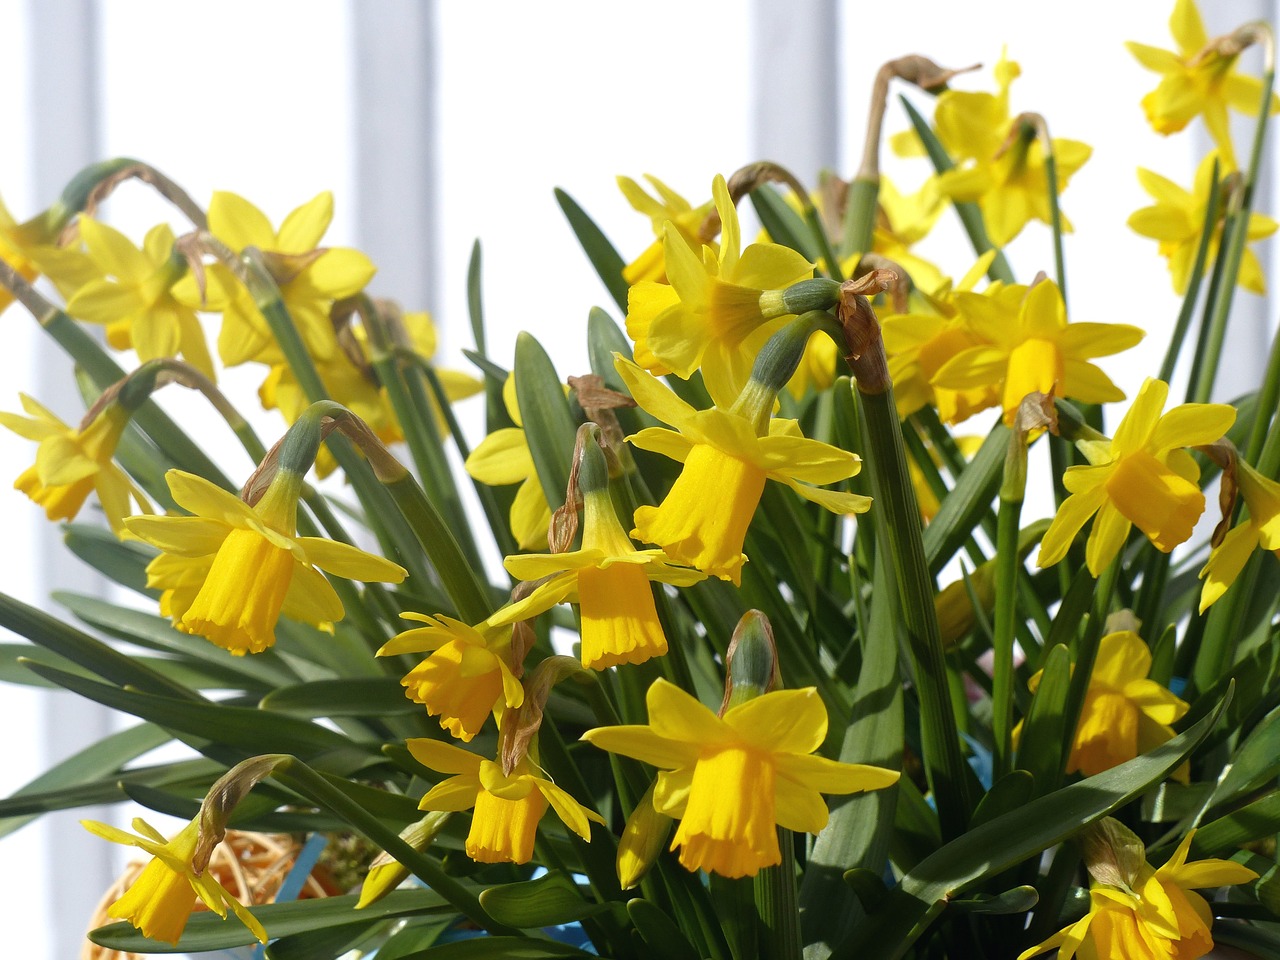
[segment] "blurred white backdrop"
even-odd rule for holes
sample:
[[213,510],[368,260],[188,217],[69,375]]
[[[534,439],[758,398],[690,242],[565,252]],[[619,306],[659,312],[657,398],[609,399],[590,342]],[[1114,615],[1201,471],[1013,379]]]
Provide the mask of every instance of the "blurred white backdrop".
[[[1024,72],[1013,88],[1013,109],[1044,113],[1055,135],[1090,142],[1095,152],[1063,197],[1076,232],[1066,240],[1073,318],[1140,324],[1151,332],[1143,347],[1104,366],[1130,394],[1155,369],[1178,305],[1153,244],[1125,228],[1127,215],[1148,202],[1133,173],[1140,164],[1186,184],[1207,144],[1202,131],[1167,141],[1149,131],[1137,101],[1155,82],[1122,47],[1127,38],[1167,47],[1168,3],[1130,4],[1085,0],[1055,10],[1015,0],[899,0],[888,9],[835,0],[752,0],[748,3],[434,2],[411,0],[221,0],[216,5],[147,0],[0,0],[0,89],[7,92],[0,164],[0,195],[20,219],[47,205],[74,170],[103,156],[134,155],[162,169],[204,203],[214,188],[241,192],[277,219],[322,189],[335,191],[338,210],[327,243],[365,248],[380,268],[373,290],[436,314],[446,363],[466,366],[458,350],[470,346],[464,277],[473,239],[483,240],[486,309],[494,358],[508,363],[516,330],[529,329],[553,343],[562,375],[584,370],[586,313],[609,302],[555,205],[552,187],[567,188],[626,255],[650,242],[649,222],[631,211],[614,186],[614,174],[655,174],[697,203],[709,194],[711,177],[762,157],[782,162],[810,184],[822,165],[850,176],[860,154],[871,79],[883,60],[918,51],[948,66],[987,64],[956,86],[992,90],[991,68],[1005,44]],[[31,960],[75,958],[90,911],[119,860],[74,824],[81,811],[41,822],[0,839],[0,910],[11,955]],[[0,694],[0,796],[7,796],[54,761],[101,734],[109,719],[62,696],[6,686]],[[3,555],[3,590],[45,605],[50,588],[100,589],[57,550],[57,533],[25,497],[0,491],[0,519],[11,543]],[[30,392],[69,417],[79,415],[64,364],[17,306],[4,314],[0,409],[16,409],[18,390]],[[1275,312],[1265,300],[1245,295],[1222,392],[1256,374]],[[135,239],[167,209],[132,185],[105,212]],[[1034,223],[1008,251],[1020,277],[1051,267],[1050,232]],[[1269,0],[1218,0],[1204,5],[1211,32],[1275,13]],[[947,224],[925,249],[954,274],[971,262],[959,231]],[[31,461],[30,444],[10,435],[0,437],[0,489]],[[924,161],[898,163],[884,151],[886,173],[912,190],[927,175]],[[232,391],[256,389],[257,372],[239,370],[226,378]],[[210,446],[234,470],[248,471],[230,443]],[[278,436],[283,423],[266,415],[259,422],[264,437]],[[901,111],[890,107],[886,132],[907,126]],[[1268,182],[1258,206],[1273,213]]]

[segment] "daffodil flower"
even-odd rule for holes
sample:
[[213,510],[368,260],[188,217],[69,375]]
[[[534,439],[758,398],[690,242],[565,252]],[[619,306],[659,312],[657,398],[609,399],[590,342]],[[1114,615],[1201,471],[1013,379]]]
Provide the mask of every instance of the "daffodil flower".
[[35,464],[21,473],[13,485],[42,507],[50,520],[70,520],[76,516],[91,492],[96,492],[111,529],[118,534],[122,532],[124,518],[131,513],[130,500],[135,501],[142,512],[151,513],[151,507],[144,494],[112,460],[117,445],[128,421],[128,413],[118,404],[109,404],[87,426],[71,428],[31,397],[20,394],[21,403],[28,416],[0,412],[0,424],[25,438],[39,442]]
[[490,485],[520,484],[510,509],[509,519],[512,533],[521,549],[534,549],[545,545],[552,512],[537,474],[518,405],[514,374],[510,374],[504,384],[503,397],[508,414],[515,426],[496,430],[473,449],[464,465],[470,477]]
[[[258,207],[232,192],[214,192],[208,211],[209,232],[238,255],[251,246],[262,252],[285,305],[311,356],[317,360],[331,359],[338,348],[329,314],[334,301],[355,295],[368,284],[376,269],[366,255],[354,249],[319,247],[333,217],[333,195],[326,190],[288,214],[277,231]],[[248,290],[219,263],[206,267],[203,289],[190,277],[180,283],[175,292],[189,306],[223,313],[218,345],[219,356],[228,367],[252,360],[276,364],[282,359],[271,332]]]
[[1011,425],[1022,398],[1035,391],[1092,404],[1123,399],[1124,394],[1090,359],[1120,352],[1140,342],[1145,332],[1131,325],[1067,321],[1065,305],[1056,283],[1046,280],[1032,286],[1020,303],[1009,297],[990,297],[974,294],[957,294],[956,302],[967,327],[982,343],[959,352],[940,367],[931,380],[933,385],[961,391],[1001,383],[1005,424]]
[[1090,889],[1090,910],[1083,918],[1019,955],[1018,960],[1024,960],[1057,948],[1060,960],[1078,957],[1082,960],[1196,960],[1214,948],[1210,929],[1213,919],[1208,903],[1193,890],[1246,883],[1259,876],[1247,867],[1228,860],[1214,859],[1186,862],[1194,831],[1184,838],[1169,861],[1155,869],[1144,861],[1134,877],[1128,878],[1124,886],[1093,882]]
[[645,177],[657,196],[652,196],[637,182],[625,176],[618,176],[615,182],[633,209],[650,218],[657,239],[623,270],[623,277],[629,286],[644,281],[666,283],[664,248],[665,224],[670,223],[691,248],[697,249],[703,242],[699,233],[702,223],[713,208],[712,201],[695,207],[656,177],[645,173]]
[[582,549],[563,553],[518,555],[506,558],[504,565],[511,575],[526,582],[547,578],[527,599],[527,606],[539,611],[564,601],[579,603],[581,622],[581,661],[587,668],[602,669],[624,663],[640,663],[667,652],[668,644],[659,621],[650,582],[687,586],[706,578],[706,573],[673,564],[661,549],[637,550],[617,518],[607,488],[585,492]]
[[125,920],[151,939],[177,944],[198,899],[225,920],[229,908],[261,943],[267,943],[268,936],[261,923],[207,871],[197,874],[192,864],[199,833],[198,817],[169,840],[143,820],[137,817],[132,823],[137,835],[100,822],[85,820],[80,822],[87,830],[108,841],[140,848],[153,857],[123,895],[108,907],[107,916]]
[[1198,576],[1205,581],[1200,600],[1200,613],[1204,612],[1222,596],[1239,575],[1252,552],[1259,548],[1274,551],[1280,558],[1280,483],[1266,477],[1241,459],[1238,463],[1238,484],[1249,513],[1248,517],[1230,530],[1219,544],[1212,549],[1209,559]]
[[531,859],[538,825],[549,806],[569,829],[586,841],[590,841],[590,822],[605,823],[600,815],[581,804],[568,793],[548,779],[535,773],[532,761],[526,756],[509,776],[504,774],[500,765],[454,745],[431,739],[408,739],[405,744],[415,759],[433,770],[452,775],[428,791],[419,804],[421,810],[458,811],[474,808],[470,830],[464,846],[467,854],[475,862],[490,863],[505,862],[526,863]]
[[645,506],[636,510],[633,537],[660,545],[671,560],[739,584],[743,561],[742,546],[767,478],[785,484],[805,498],[835,513],[862,513],[870,507],[870,498],[810,485],[834,483],[856,474],[861,464],[857,455],[801,435],[797,422],[772,417],[767,436],[758,436],[748,419],[718,409],[696,410],[635,364],[616,355],[616,368],[639,406],[677,429],[647,428],[627,439],[636,446],[684,462],[684,468],[659,507]]
[[1169,388],[1165,382],[1148,378],[1111,439],[1077,443],[1091,465],[1069,467],[1063,481],[1071,495],[1062,503],[1042,541],[1038,561],[1040,567],[1049,567],[1063,559],[1075,536],[1090,517],[1095,517],[1086,550],[1086,563],[1093,576],[1098,577],[1123,546],[1132,525],[1137,525],[1159,550],[1167,552],[1188,539],[1206,504],[1198,485],[1199,468],[1183,447],[1210,444],[1221,438],[1233,423],[1237,412],[1226,404],[1183,404],[1162,415]]
[[[65,248],[57,246],[57,229],[42,215],[25,222],[17,222],[0,198],[0,258],[29,283],[42,273],[48,277],[63,296],[68,299],[85,283],[99,276],[98,271],[79,246]],[[0,314],[13,302],[13,295],[7,287],[0,286]]]
[[510,708],[520,707],[524,698],[524,689],[509,665],[511,625],[486,622],[474,627],[444,615],[431,616],[406,611],[402,617],[426,624],[397,634],[377,651],[378,656],[428,652],[432,654],[404,676],[401,682],[409,698],[426,706],[429,715],[439,716],[442,728],[467,743],[478,733],[499,702]]
[[789,313],[782,301],[782,290],[812,275],[812,265],[792,249],[773,243],[753,244],[741,251],[739,220],[723,177],[716,176],[712,191],[721,220],[721,238],[718,252],[709,246],[690,245],[673,225],[664,234],[664,255],[669,286],[647,281],[632,286],[628,298],[627,332],[635,343],[637,361],[658,373],[672,372],[686,380],[699,368],[712,399],[719,404],[730,405],[746,382],[758,350],[784,322]]
[[[1142,99],[1142,107],[1153,129],[1164,136],[1180,131],[1196,116],[1202,116],[1228,170],[1237,168],[1230,133],[1228,107],[1251,116],[1258,116],[1264,89],[1260,80],[1238,73],[1235,68],[1238,54],[1226,55],[1211,45],[1194,0],[1176,0],[1169,22],[1169,28],[1178,48],[1175,52],[1135,42],[1127,42],[1126,47],[1145,68],[1161,75],[1159,85]],[[1273,95],[1269,112],[1280,112],[1280,100]]]
[[656,812],[681,820],[670,849],[680,848],[680,862],[689,870],[705,870],[729,877],[747,876],[781,861],[776,827],[817,834],[825,825],[829,814],[821,793],[847,794],[891,786],[900,774],[876,767],[838,762],[813,754],[827,736],[827,712],[814,688],[768,692],[731,708],[721,718],[680,688],[660,678],[649,688],[646,699],[650,724],[596,728],[585,733],[583,739],[606,751],[637,759],[660,768],[652,799]]
[[[1128,224],[1137,234],[1159,241],[1159,253],[1167,259],[1175,292],[1185,294],[1201,237],[1211,194],[1218,186],[1212,178],[1216,154],[1210,153],[1200,162],[1191,192],[1153,172],[1139,167],[1137,174],[1142,187],[1156,201],[1153,205],[1136,210],[1128,219]],[[1240,264],[1237,281],[1244,289],[1260,294],[1266,293],[1265,277],[1257,254],[1246,245]],[[1264,214],[1251,213],[1245,233],[1249,242],[1259,240],[1276,233],[1278,223]],[[1216,260],[1221,241],[1225,212],[1220,212],[1218,222],[1213,224],[1206,255],[1208,264]]]
[[[1172,725],[1188,711],[1188,705],[1159,683],[1148,679],[1153,659],[1147,644],[1132,630],[1109,633],[1100,640],[1095,664],[1089,681],[1072,745],[1068,769],[1093,776],[1156,748],[1174,736]],[[1042,670],[1031,677],[1027,685],[1034,692],[1040,681]]]
[[193,310],[174,296],[173,288],[188,271],[184,258],[176,252],[173,230],[165,223],[149,229],[140,250],[122,233],[85,215],[77,223],[89,258],[98,271],[100,277],[84,284],[67,303],[67,311],[72,317],[106,326],[107,342],[116,349],[135,349],[141,361],[180,356],[212,380],[215,374],[202,328]]
[[[164,551],[152,564],[156,565],[169,555],[191,560],[190,572],[207,560],[209,564],[201,586],[174,624],[179,631],[201,635],[236,655],[261,652],[274,643],[276,623],[281,613],[293,619],[325,627],[344,617],[344,606],[318,567],[345,578],[369,581],[401,582],[407,573],[401,566],[350,545],[317,537],[297,537],[295,531],[299,479],[282,468],[255,507],[208,481],[183,471],[171,470],[165,475],[174,501],[193,516],[131,517],[125,523],[131,533]],[[165,571],[172,573],[174,564],[165,560]]]

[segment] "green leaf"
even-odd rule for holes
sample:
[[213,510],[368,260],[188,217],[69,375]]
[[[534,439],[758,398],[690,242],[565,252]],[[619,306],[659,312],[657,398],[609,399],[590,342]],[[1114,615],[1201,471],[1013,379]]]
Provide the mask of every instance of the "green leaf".
[[1059,783],[1064,767],[1064,748],[1067,741],[1067,733],[1064,729],[1064,718],[1071,677],[1070,655],[1066,645],[1058,644],[1048,651],[1039,686],[1034,695],[1024,723],[1017,753],[1016,767],[1031,773],[1035,794],[1044,795]]
[[421,953],[406,956],[403,960],[543,960],[547,958],[583,958],[591,960],[595,955],[557,941],[507,936],[486,936],[434,946]]
[[153,548],[136,541],[121,541],[109,530],[87,524],[67,524],[64,528],[64,542],[71,552],[107,578],[138,593],[158,598],[160,592],[146,588],[146,565],[158,554]]
[[467,301],[469,318],[477,351],[481,354],[487,353],[483,307],[482,272],[482,248],[478,238],[473,244],[467,271]]
[[802,217],[787,204],[782,194],[766,185],[751,191],[749,195],[753,206],[772,242],[786,246],[798,252],[813,264],[819,261],[820,254]]
[[589,260],[620,310],[627,312],[628,285],[623,276],[626,263],[600,229],[571,196],[560,188],[555,188],[555,196],[573,231]]
[[1001,423],[997,423],[960,476],[951,492],[942,502],[937,514],[923,531],[923,544],[930,571],[936,576],[972,534],[974,529],[986,514],[1000,484],[1009,440],[1009,430]]
[[408,920],[403,928],[396,931],[376,951],[377,960],[399,960],[419,953],[435,943],[440,937],[457,919],[445,916]]
[[[457,912],[437,894],[427,889],[396,890],[375,903],[356,912],[355,906],[359,899],[356,895],[307,900],[253,907],[251,911],[262,923],[272,937],[284,937],[325,928],[347,926],[357,919],[369,924],[395,917],[432,914],[452,915]],[[107,925],[90,932],[89,940],[109,949],[139,953],[194,953],[230,949],[257,943],[252,934],[232,916],[226,921],[209,911],[192,914],[178,946],[147,938],[126,922]]]
[[122,689],[82,678],[53,668],[32,664],[33,670],[78,695],[172,730],[244,752],[245,756],[273,753],[290,753],[309,758],[325,757],[325,768],[353,771],[367,764],[372,756],[378,756],[376,744],[361,745],[325,727],[278,713],[205,701],[195,702]]
[[663,960],[699,960],[700,955],[675,922],[662,910],[648,900],[634,899],[627,903],[627,912],[637,932],[646,945],[656,951]]
[[610,909],[610,903],[588,903],[578,887],[562,873],[554,872],[533,880],[492,886],[480,894],[480,903],[494,919],[511,927],[526,928],[559,925],[578,921]]
[[563,384],[550,358],[539,342],[528,333],[522,332],[517,337],[515,352],[515,380],[518,404],[530,450],[547,502],[554,508],[564,502],[570,471],[577,426],[564,393]]
[[973,884],[1009,868],[1078,832],[1082,827],[1120,807],[1158,781],[1171,774],[1211,730],[1226,708],[1225,699],[1215,712],[1154,751],[1042,797],[1013,812],[1005,814],[953,840],[909,871],[890,894],[883,910],[860,924],[851,954],[867,960],[902,957],[923,932],[930,918],[937,915],[955,895]]
[[391,716],[420,713],[423,708],[405,697],[401,683],[393,677],[374,678],[319,680],[280,688],[268,693],[259,703],[263,709],[311,717],[336,717],[347,716],[362,717]]
[[1000,915],[1026,913],[1037,905],[1039,898],[1035,887],[1024,885],[1003,892],[997,895],[983,895],[970,899],[952,901],[952,907],[962,912],[979,914]]
[[1215,802],[1227,803],[1275,778],[1280,769],[1280,707],[1269,713],[1248,736],[1233,757],[1231,766],[1221,784],[1215,792]]
[[1192,850],[1195,858],[1227,856],[1244,844],[1280,832],[1280,791],[1276,791],[1250,803],[1238,810],[1201,826],[1196,832],[1192,842]]
[[970,829],[974,829],[995,818],[1015,810],[1034,798],[1035,781],[1033,775],[1025,770],[1013,770],[995,782],[989,792],[980,800],[970,824]]
[[[152,724],[142,723],[105,737],[52,767],[16,791],[11,799],[22,798],[83,784],[116,773],[128,762],[173,739],[169,733]],[[0,817],[0,838],[13,832],[32,820],[34,816]]]

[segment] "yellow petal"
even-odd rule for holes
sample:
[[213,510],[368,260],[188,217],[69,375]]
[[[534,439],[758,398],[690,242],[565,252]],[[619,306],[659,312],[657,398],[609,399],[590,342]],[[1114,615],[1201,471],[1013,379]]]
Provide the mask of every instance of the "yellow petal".
[[324,191],[294,210],[284,219],[276,239],[275,248],[278,252],[300,254],[309,252],[319,246],[320,241],[332,221],[334,203],[332,192]]

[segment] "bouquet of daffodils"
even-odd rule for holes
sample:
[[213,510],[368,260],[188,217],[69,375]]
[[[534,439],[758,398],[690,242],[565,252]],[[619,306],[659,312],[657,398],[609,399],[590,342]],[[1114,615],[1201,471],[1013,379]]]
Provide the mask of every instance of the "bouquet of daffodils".
[[[145,854],[89,938],[108,953],[198,952],[268,944],[267,957],[778,958],[1199,958],[1219,942],[1280,956],[1280,641],[1280,413],[1280,340],[1261,384],[1237,383],[1234,403],[1211,403],[1237,286],[1260,291],[1265,277],[1250,244],[1277,227],[1252,208],[1273,94],[1273,35],[1265,23],[1210,38],[1191,0],[1175,2],[1172,50],[1129,44],[1159,81],[1141,103],[1155,131],[1170,135],[1200,117],[1216,144],[1189,189],[1140,169],[1154,204],[1131,215],[1130,227],[1158,241],[1183,304],[1164,360],[1128,402],[1104,369],[1145,334],[1134,325],[1073,319],[1065,283],[1060,196],[1091,148],[1050,134],[1045,117],[1012,110],[1019,65],[1002,56],[989,83],[911,55],[881,68],[861,169],[811,185],[769,162],[717,177],[693,204],[655,178],[618,184],[658,235],[648,250],[620,253],[568,194],[557,198],[613,303],[588,313],[589,370],[564,370],[532,333],[502,345],[485,338],[478,247],[470,274],[471,374],[437,367],[432,320],[366,292],[375,268],[362,252],[323,245],[333,200],[323,193],[274,225],[251,201],[220,191],[203,206],[145,162],[113,159],[82,171],[50,207],[21,223],[0,206],[0,306],[26,311],[74,358],[85,417],[67,425],[29,395],[0,424],[39,447],[14,485],[64,525],[67,548],[137,600],[58,596],[75,624],[0,595],[0,623],[27,641],[3,646],[2,679],[61,687],[138,719],[0,802],[0,833],[48,810],[127,800],[187,823],[172,831],[84,822],[88,832]],[[155,188],[187,222],[153,227],[139,244],[98,219],[101,203],[131,178]],[[229,474],[160,403],[178,387],[194,392],[257,468]],[[915,86],[893,149],[927,156],[936,171],[910,196],[880,175],[881,140],[894,87]],[[258,400],[288,425],[262,439],[216,384],[235,365],[262,369]],[[284,834],[312,897],[289,896],[303,877],[245,885],[259,834]],[[939,266],[914,248],[942,216],[960,218],[974,256]],[[1015,242],[1045,253],[1045,272],[1017,279],[1002,251]],[[466,436],[454,406],[484,404],[485,437]],[[1234,149],[1227,109],[1253,117],[1252,148]],[[1264,77],[1247,76],[1237,61],[1253,45],[1264,51]],[[179,760],[139,760],[171,740],[187,747]],[[744,202],[765,228],[753,243],[741,233]]]

